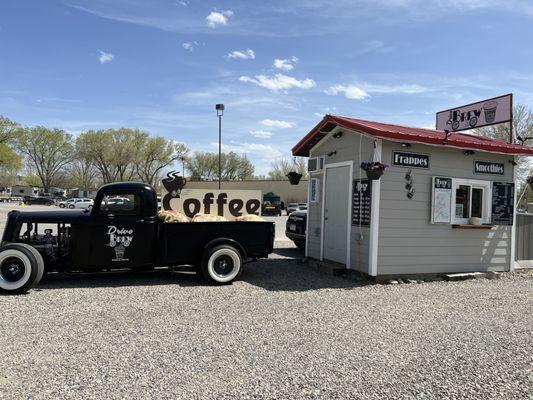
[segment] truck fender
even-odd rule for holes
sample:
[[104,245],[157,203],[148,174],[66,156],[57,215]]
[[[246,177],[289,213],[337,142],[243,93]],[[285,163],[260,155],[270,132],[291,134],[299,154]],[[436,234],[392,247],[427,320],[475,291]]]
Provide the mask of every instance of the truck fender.
[[205,245],[204,248],[203,254],[204,254],[210,249],[216,246],[223,244],[228,244],[233,246],[238,249],[241,254],[241,255],[243,262],[247,259],[247,255],[245,250],[243,246],[241,244],[234,240],[229,238],[218,238],[212,240]]

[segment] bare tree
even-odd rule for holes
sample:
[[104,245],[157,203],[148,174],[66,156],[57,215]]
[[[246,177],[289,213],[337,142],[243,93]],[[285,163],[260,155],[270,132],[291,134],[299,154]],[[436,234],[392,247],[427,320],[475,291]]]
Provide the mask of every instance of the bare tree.
[[[214,180],[218,178],[218,154],[206,152],[195,152],[192,156],[188,157],[185,162],[188,170],[192,179],[203,180]],[[254,171],[254,166],[245,155],[240,155],[231,151],[230,153],[222,153],[221,162],[221,176],[223,180],[240,180],[252,178]]]
[[158,136],[145,140],[140,149],[139,156],[136,165],[136,171],[141,181],[155,186],[159,179],[161,171],[175,161],[186,156],[188,152],[187,146],[182,143],[178,143]]
[[50,129],[40,126],[32,128],[26,128],[21,131],[18,140],[18,147],[22,153],[26,156],[31,165],[34,169],[41,182],[45,192],[53,185],[60,176],[65,166],[73,159],[74,155],[72,140],[72,136],[61,129]]
[[[533,112],[524,105],[516,105],[513,109],[513,133],[517,140],[527,146],[533,146]],[[473,134],[496,139],[500,139],[508,142],[510,138],[510,124],[500,124],[479,128],[472,130]],[[517,158],[517,175],[519,180],[523,181],[531,171],[533,164],[529,157],[524,157],[522,156]]]
[[301,174],[305,179],[307,176],[307,162],[305,158],[301,157],[294,157],[290,158],[281,158],[276,160],[271,164],[272,170],[268,172],[269,179],[280,180],[286,180],[288,179],[286,175],[290,172],[294,171]]

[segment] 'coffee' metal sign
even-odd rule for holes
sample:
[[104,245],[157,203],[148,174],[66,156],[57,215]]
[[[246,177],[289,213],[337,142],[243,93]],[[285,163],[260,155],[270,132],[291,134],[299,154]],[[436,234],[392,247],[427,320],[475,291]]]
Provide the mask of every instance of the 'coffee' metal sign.
[[418,168],[429,169],[430,159],[429,155],[416,153],[407,152],[393,151],[392,160],[392,165],[403,167]]
[[481,161],[474,161],[474,173],[479,174],[503,175],[504,175],[504,164],[502,163],[491,162]]

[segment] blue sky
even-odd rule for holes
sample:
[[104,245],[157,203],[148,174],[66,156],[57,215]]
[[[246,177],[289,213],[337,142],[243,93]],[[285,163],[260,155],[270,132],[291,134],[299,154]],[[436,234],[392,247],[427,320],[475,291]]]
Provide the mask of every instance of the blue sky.
[[273,158],[290,155],[290,148],[327,113],[423,127],[434,126],[436,111],[510,92],[515,93],[515,102],[533,107],[533,2],[522,0],[288,0],[281,1],[105,0],[3,0],[0,6],[0,114],[26,125],[40,124],[63,128],[76,134],[84,130],[124,126],[139,128],[186,143],[194,150],[216,151],[217,123],[214,105],[222,101],[227,106],[223,121],[224,148],[247,154],[255,164],[257,173],[267,173]]

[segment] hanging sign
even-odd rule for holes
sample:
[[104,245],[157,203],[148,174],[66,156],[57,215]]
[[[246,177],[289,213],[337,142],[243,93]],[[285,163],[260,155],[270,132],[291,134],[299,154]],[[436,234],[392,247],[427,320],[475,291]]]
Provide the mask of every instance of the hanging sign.
[[392,162],[393,165],[402,167],[419,168],[428,169],[429,167],[430,158],[429,155],[416,153],[396,151],[393,151]]
[[442,177],[433,177],[432,206],[432,223],[449,223],[451,218],[451,207],[452,185],[452,178]]
[[353,185],[353,199],[352,203],[353,207],[352,212],[352,225],[370,226],[371,218],[371,200],[372,182],[368,179],[362,179],[360,180],[354,180]]
[[514,203],[514,183],[497,182],[493,182],[492,199],[492,225],[513,225]]
[[479,174],[503,175],[504,175],[504,164],[502,163],[491,162],[481,161],[474,161],[474,173]]
[[512,94],[505,95],[462,106],[439,112],[436,115],[436,130],[460,131],[507,122],[510,122],[512,118],[512,105],[513,101]]

